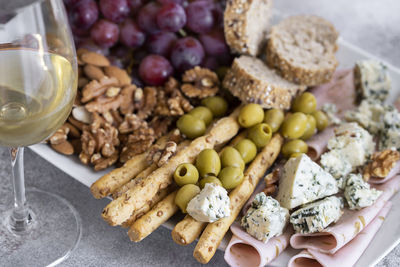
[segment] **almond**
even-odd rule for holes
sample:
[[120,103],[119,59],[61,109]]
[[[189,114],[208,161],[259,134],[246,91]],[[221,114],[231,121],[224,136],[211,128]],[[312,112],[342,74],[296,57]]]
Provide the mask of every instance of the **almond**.
[[74,152],[75,154],[79,154],[82,150],[82,144],[80,139],[72,139],[74,140],[70,140],[71,145],[73,146]]
[[89,64],[87,64],[84,68],[83,70],[85,74],[88,78],[94,80],[92,79],[99,80],[105,76],[104,72],[99,67]]
[[51,147],[56,151],[62,154],[67,155],[72,155],[74,153],[74,149],[70,142],[66,141],[63,142],[59,144],[51,144]]
[[110,77],[114,77],[117,78],[120,84],[120,86],[129,85],[131,84],[131,79],[126,70],[121,69],[115,66],[107,66],[109,67],[105,67],[104,70],[105,74]]
[[80,58],[84,63],[89,64],[90,64],[101,67],[109,66],[110,64],[109,60],[104,56],[100,54],[93,52],[86,52],[81,55]]
[[80,138],[81,134],[79,130],[75,126],[70,123],[66,122],[63,126],[69,129],[69,131],[68,135],[75,138]]

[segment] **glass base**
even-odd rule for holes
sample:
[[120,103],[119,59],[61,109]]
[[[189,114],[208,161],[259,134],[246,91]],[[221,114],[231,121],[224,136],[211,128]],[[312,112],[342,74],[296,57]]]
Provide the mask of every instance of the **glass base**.
[[61,197],[48,192],[35,189],[31,189],[26,191],[26,198],[29,206],[31,217],[30,219],[21,223],[28,226],[26,231],[20,231],[17,229],[10,227],[11,211],[0,211],[0,216],[1,220],[0,227],[0,266],[55,266],[68,258],[71,253],[77,246],[81,237],[81,222],[79,214],[75,209],[68,201]]

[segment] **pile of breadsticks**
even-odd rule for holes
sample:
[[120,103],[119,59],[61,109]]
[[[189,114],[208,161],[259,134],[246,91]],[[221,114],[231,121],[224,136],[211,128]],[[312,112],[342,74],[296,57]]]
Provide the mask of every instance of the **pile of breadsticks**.
[[[147,151],[130,159],[121,167],[114,170],[102,177],[91,186],[91,191],[95,198],[103,198],[111,195],[114,199],[104,208],[102,216],[110,225],[115,226],[119,225],[129,228],[128,234],[131,240],[137,242],[142,240],[170,218],[179,210],[174,201],[177,192],[177,188],[174,184],[173,174],[178,165],[184,162],[193,163],[200,152],[207,148],[219,150],[229,142],[233,145],[244,137],[244,132],[239,133],[240,127],[238,120],[240,106],[228,116],[220,119],[211,124],[204,135],[190,141],[177,137],[176,129],[160,139]],[[200,263],[207,263],[215,253],[220,243],[258,183],[269,167],[273,164],[279,153],[284,139],[279,134],[275,134],[267,145],[259,151],[256,157],[245,170],[243,182],[229,193],[231,212],[229,216],[212,223],[198,222],[188,214],[177,224],[172,232],[172,237],[175,242],[181,245],[189,244],[199,237],[199,240],[194,252],[194,256]],[[175,153],[171,156],[161,165],[156,162],[149,162],[149,157],[155,147],[164,153],[168,142],[174,137],[177,145]]]

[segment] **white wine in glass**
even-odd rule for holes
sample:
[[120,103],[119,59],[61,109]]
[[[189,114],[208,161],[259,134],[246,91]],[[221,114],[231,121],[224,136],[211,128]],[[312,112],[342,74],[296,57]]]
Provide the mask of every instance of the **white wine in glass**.
[[14,206],[0,212],[0,266],[53,266],[66,259],[76,247],[81,237],[81,225],[78,213],[65,199],[54,194],[37,189],[25,190],[23,160],[23,147],[39,143],[46,139],[62,126],[69,114],[73,104],[77,88],[77,65],[74,45],[62,1],[58,0],[16,0],[10,1],[0,0],[0,146],[10,147]]

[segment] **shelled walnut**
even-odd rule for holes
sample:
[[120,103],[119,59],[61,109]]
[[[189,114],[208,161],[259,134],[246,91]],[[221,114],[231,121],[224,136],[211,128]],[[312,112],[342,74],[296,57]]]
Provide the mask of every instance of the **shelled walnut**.
[[387,149],[389,150],[384,150],[379,152],[375,152],[372,156],[371,160],[368,165],[364,168],[363,176],[364,180],[368,181],[371,177],[381,178],[385,178],[400,159],[400,155],[399,151]]
[[196,66],[195,68],[188,70],[183,74],[182,78],[183,84],[181,88],[183,93],[187,96],[192,98],[204,98],[210,96],[214,96],[218,92],[220,83],[217,74],[213,72],[208,69]]

